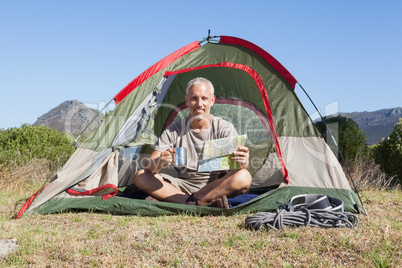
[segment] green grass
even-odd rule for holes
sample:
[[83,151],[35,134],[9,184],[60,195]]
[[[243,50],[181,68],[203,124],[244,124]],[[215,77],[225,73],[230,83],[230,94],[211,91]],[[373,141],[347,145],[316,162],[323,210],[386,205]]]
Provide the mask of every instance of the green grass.
[[[400,265],[401,251],[401,235],[399,230],[393,229],[392,225],[401,220],[400,202],[397,207],[387,208],[384,204],[376,203],[376,199],[383,200],[392,200],[396,195],[401,196],[401,192],[369,191],[373,201],[366,206],[371,216],[360,216],[362,223],[355,229],[287,228],[279,231],[252,231],[242,228],[246,215],[238,215],[225,218],[219,217],[167,216],[156,217],[118,216],[93,213],[70,213],[50,215],[35,215],[16,220],[3,216],[1,222],[0,237],[17,238],[20,249],[0,262],[1,267],[18,266],[82,266],[86,267],[111,266],[166,266],[180,267],[189,266],[214,266],[296,267],[300,266],[317,267],[331,266],[346,267],[354,266],[361,267],[396,267]],[[392,217],[382,217],[382,211],[386,209]],[[1,214],[12,213],[8,211]]]
[[[45,176],[40,173],[24,171],[20,177],[17,173],[0,177],[0,238],[10,239],[15,237],[20,248],[0,261],[0,267],[64,267],[68,266],[89,267],[216,267],[401,267],[401,250],[402,195],[400,190],[365,190],[361,193],[369,216],[359,215],[360,223],[356,229],[326,229],[309,227],[291,228],[275,231],[252,231],[244,228],[246,215],[201,217],[186,215],[152,217],[117,215],[94,213],[61,213],[50,215],[29,215],[17,220],[11,218],[22,204],[21,199],[29,197],[43,182]],[[27,176],[37,176],[37,180],[27,179]]]

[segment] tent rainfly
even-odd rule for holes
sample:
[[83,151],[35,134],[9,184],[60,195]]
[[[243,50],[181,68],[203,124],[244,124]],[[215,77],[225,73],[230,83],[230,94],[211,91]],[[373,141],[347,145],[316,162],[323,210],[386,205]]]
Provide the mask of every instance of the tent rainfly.
[[[82,142],[71,157],[46,186],[41,189],[24,204],[17,216],[35,213],[45,214],[66,211],[99,211],[116,214],[167,215],[182,213],[194,213],[198,215],[208,215],[246,213],[274,210],[278,207],[277,201],[286,203],[297,194],[322,194],[341,199],[346,211],[360,212],[356,194],[351,188],[338,160],[315,128],[311,119],[294,92],[297,81],[287,69],[266,51],[254,44],[239,38],[227,36],[206,37],[202,42],[195,41],[175,51],[146,70],[115,95],[114,100],[117,105],[103,121],[101,125]],[[205,77],[214,84],[217,99],[211,113],[233,123],[239,134],[247,134],[247,145],[250,150],[250,170],[253,179],[248,201],[238,204],[233,203],[229,210],[211,207],[203,207],[145,200],[131,187],[134,174],[142,167],[142,160],[150,154],[161,132],[176,119],[188,115],[184,99],[186,83],[194,77]],[[175,168],[169,168],[166,172],[175,172]]]

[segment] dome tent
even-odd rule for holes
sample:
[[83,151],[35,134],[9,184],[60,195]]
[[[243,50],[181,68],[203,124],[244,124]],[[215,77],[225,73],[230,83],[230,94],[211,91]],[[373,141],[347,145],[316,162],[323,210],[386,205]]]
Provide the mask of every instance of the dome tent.
[[[277,209],[277,201],[287,202],[295,195],[312,193],[327,195],[341,199],[345,205],[345,210],[359,212],[356,195],[351,189],[338,161],[313,124],[294,91],[297,80],[271,55],[256,45],[240,38],[224,36],[195,41],[169,55],[146,70],[133,80],[113,98],[117,105],[94,132],[85,139],[67,162],[57,173],[48,185],[42,189],[25,204],[18,215],[33,213],[52,213],[71,210],[87,210],[121,214],[157,215],[193,212],[199,215],[245,213]],[[239,134],[248,134],[247,145],[250,149],[250,171],[253,176],[251,191],[258,193],[258,197],[225,211],[219,208],[203,207],[131,198],[121,194],[126,186],[132,184],[133,175],[141,166],[142,160],[150,154],[161,132],[176,118],[185,116],[186,112],[184,101],[186,83],[194,77],[205,77],[214,84],[217,99],[211,113],[232,122]],[[176,172],[172,167],[166,172]]]

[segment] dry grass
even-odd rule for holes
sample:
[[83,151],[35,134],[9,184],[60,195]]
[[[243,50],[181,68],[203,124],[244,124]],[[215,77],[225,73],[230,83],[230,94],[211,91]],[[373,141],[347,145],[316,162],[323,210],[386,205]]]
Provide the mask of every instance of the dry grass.
[[48,166],[48,161],[44,160],[32,160],[25,165],[20,167],[15,168],[10,172],[4,170],[0,170],[0,189],[7,189],[11,192],[16,193],[27,194],[27,187],[35,187],[39,183],[45,182],[47,177],[50,173]]
[[67,266],[90,267],[141,267],[145,266],[156,267],[173,266],[178,267],[299,267],[401,267],[401,218],[402,193],[397,189],[390,190],[366,189],[361,194],[370,217],[360,215],[360,225],[354,229],[287,228],[279,231],[251,231],[244,228],[245,215],[226,217],[197,217],[185,215],[152,217],[126,216],[115,216],[106,214],[84,213],[67,213],[63,214],[26,216],[18,220],[10,219],[15,212],[15,204],[22,198],[31,195],[43,182],[46,171],[35,165],[30,165],[10,176],[0,177],[0,238],[18,238],[19,250],[0,261],[0,267],[63,267]]
[[[370,189],[378,189],[382,190],[391,189],[400,189],[400,185],[396,177],[390,177],[380,170],[380,166],[376,164],[372,158],[367,157],[363,157],[358,155],[349,170],[351,174],[357,188],[365,190]],[[349,177],[346,169],[344,169],[346,177]]]

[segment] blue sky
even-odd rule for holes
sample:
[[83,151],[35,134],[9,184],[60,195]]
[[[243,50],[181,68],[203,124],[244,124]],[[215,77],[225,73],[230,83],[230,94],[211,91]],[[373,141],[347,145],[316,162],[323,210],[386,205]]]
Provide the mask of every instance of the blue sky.
[[[402,75],[402,1],[349,1],[208,1],[81,1],[72,0],[38,1],[0,1],[0,89],[1,95],[0,116],[0,128],[18,127],[24,123],[34,123],[36,119],[65,100],[76,100],[95,105],[107,102],[129,82],[152,64],[181,47],[195,40],[202,40],[211,28],[211,35],[228,35],[243,38],[260,46],[281,62],[307,91],[323,114],[335,112],[371,111],[402,106],[402,88],[399,80]],[[309,113],[313,115],[313,108],[302,95],[302,90],[296,90]]]

